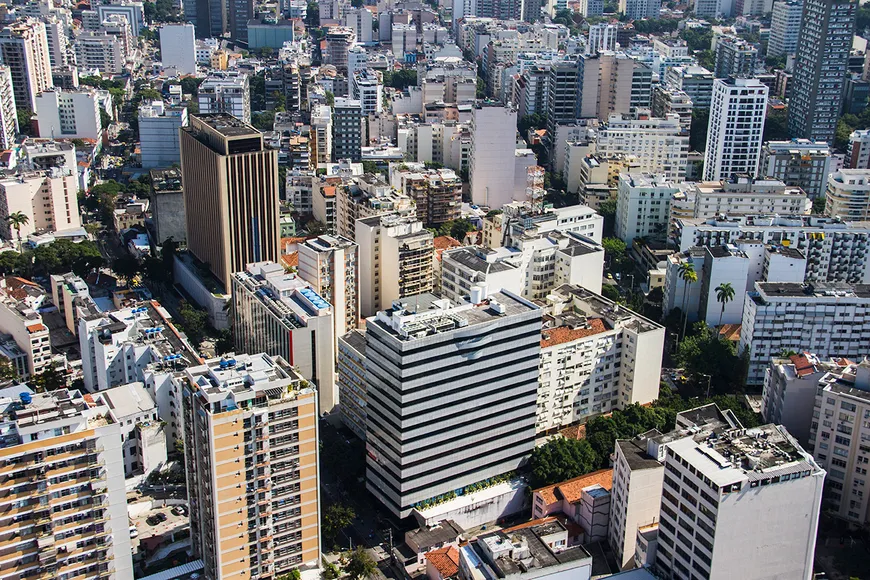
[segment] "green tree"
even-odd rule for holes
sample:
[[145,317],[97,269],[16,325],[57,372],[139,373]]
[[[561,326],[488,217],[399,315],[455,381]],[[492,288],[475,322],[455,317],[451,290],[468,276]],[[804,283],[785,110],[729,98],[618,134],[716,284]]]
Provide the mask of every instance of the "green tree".
[[23,254],[13,251],[5,251],[0,254],[0,274],[21,274],[26,268],[26,263],[23,258]]
[[299,570],[295,568],[284,574],[277,576],[276,580],[301,580],[301,574]]
[[334,107],[335,96],[332,92],[327,90],[326,92],[325,90],[325,96],[326,104],[331,107]]
[[613,237],[609,237],[602,240],[602,244],[607,258],[620,260],[627,255],[627,246],[625,242],[619,238]]
[[21,227],[29,224],[29,217],[25,214],[21,212],[15,212],[6,216],[5,221],[16,231],[19,254],[22,248]]
[[0,380],[5,381],[17,381],[19,377],[17,373],[13,367],[10,360],[4,357],[0,357]]
[[334,545],[337,541],[340,533],[346,528],[350,526],[357,515],[351,506],[338,503],[333,503],[325,509],[322,516],[321,527],[325,545],[330,546]]
[[23,108],[17,108],[17,119],[19,127],[19,133],[23,135],[33,136],[32,123],[33,112],[29,109]]
[[731,283],[725,282],[715,288],[717,301],[721,304],[719,323],[718,327],[722,327],[722,320],[727,303],[733,301],[735,295],[735,291]]
[[697,282],[698,277],[693,264],[689,262],[682,262],[678,269],[678,275],[684,284],[684,293],[682,305],[682,309],[684,316],[683,329],[681,335],[683,339],[685,338],[686,328],[688,317],[687,307],[688,299],[688,285]]
[[28,380],[28,384],[37,392],[50,392],[67,386],[67,375],[66,371],[61,369],[58,365],[52,365],[40,372],[35,374]]
[[818,215],[825,214],[826,202],[826,198],[821,196],[814,199],[812,203],[812,213]]
[[546,128],[546,119],[539,114],[535,113],[536,114],[528,115],[520,119],[517,124],[518,130],[524,138],[529,129],[542,129]]
[[112,120],[110,116],[104,109],[100,108],[99,110],[101,123],[101,128],[105,130],[110,126]]
[[207,325],[207,314],[203,311],[196,308],[186,301],[182,301],[179,308],[180,325],[193,345],[200,345],[204,336]]
[[587,440],[568,439],[559,437],[551,440],[544,445],[537,447],[533,450],[529,460],[530,479],[529,483],[533,489],[567,480],[593,471],[599,463],[599,459]]
[[691,151],[705,152],[706,143],[709,121],[709,109],[694,109],[692,112],[692,118],[690,127],[689,144]]
[[743,390],[743,370],[746,363],[736,354],[736,346],[732,341],[720,339],[718,331],[702,322],[693,324],[693,331],[691,335],[683,338],[680,343],[674,358],[678,366],[684,369],[685,373],[690,376],[710,375],[711,379],[711,385],[720,392]]
[[129,287],[133,285],[133,280],[142,273],[142,266],[137,259],[129,255],[125,255],[115,259],[112,263],[111,267],[113,272],[126,281]]
[[442,224],[435,230],[435,235],[440,236],[448,236],[460,241],[464,239],[467,233],[476,230],[475,226],[467,218],[460,218],[462,219],[452,220]]
[[388,86],[400,90],[402,90],[410,86],[416,86],[417,82],[417,73],[415,69],[404,69],[397,71],[385,71],[383,82],[384,86]]
[[183,94],[189,94],[193,96],[197,96],[199,87],[201,83],[206,79],[202,78],[190,77],[185,77],[180,80],[181,85]]
[[320,27],[319,6],[318,2],[308,2],[305,20],[305,24],[309,29],[316,28]]
[[376,174],[381,173],[378,167],[376,162],[367,160],[362,162],[363,168],[364,173],[371,174]]
[[789,137],[787,122],[787,113],[783,111],[777,111],[769,110],[764,122],[763,137],[763,141],[776,141],[787,140]]
[[322,575],[323,580],[337,580],[341,577],[341,573],[336,565],[327,561],[326,558],[322,558],[322,566],[323,570]]
[[615,236],[615,219],[617,208],[617,201],[614,199],[604,201],[599,204],[598,213],[602,216],[604,221],[603,226],[603,235],[605,238]]
[[353,579],[360,580],[367,578],[374,574],[377,569],[377,565],[368,553],[363,547],[359,546],[348,555],[348,561],[343,570]]
[[607,283],[602,285],[602,296],[614,302],[620,301],[621,297],[618,288],[615,284]]
[[[686,42],[690,51],[701,51],[710,50],[712,45],[712,30],[708,27],[698,27],[696,28],[686,28],[680,32],[680,38]],[[638,24],[635,21],[635,26]]]

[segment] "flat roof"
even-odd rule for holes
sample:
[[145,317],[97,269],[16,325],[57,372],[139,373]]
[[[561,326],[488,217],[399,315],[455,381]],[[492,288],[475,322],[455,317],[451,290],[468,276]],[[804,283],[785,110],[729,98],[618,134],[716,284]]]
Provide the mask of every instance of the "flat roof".
[[260,131],[251,125],[238,118],[228,114],[222,113],[209,113],[205,114],[197,114],[192,116],[198,119],[222,135],[229,137],[236,137],[244,135],[261,135]]

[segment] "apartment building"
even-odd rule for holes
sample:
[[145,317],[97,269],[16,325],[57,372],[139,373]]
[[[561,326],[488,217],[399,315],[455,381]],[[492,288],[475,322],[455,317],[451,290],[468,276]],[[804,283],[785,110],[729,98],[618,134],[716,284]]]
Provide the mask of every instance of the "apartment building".
[[662,119],[649,117],[643,114],[632,117],[625,115],[610,115],[607,124],[599,129],[596,141],[596,153],[601,156],[611,158],[622,156],[632,156],[636,158],[639,171],[659,174],[669,181],[678,182],[684,180],[689,150],[688,132],[682,126],[679,115],[673,113]]
[[715,50],[715,64],[713,72],[716,78],[739,77],[753,77],[758,59],[758,51],[755,46],[744,40],[733,36],[723,36],[716,39]]
[[503,207],[503,213],[484,220],[484,242],[489,247],[517,247],[521,240],[528,237],[536,237],[556,231],[567,233],[576,233],[600,243],[602,239],[603,225],[603,217],[591,208],[579,205],[560,208],[554,208],[541,211],[531,206],[529,201],[511,203]]
[[661,9],[661,0],[619,0],[618,7],[618,11],[626,16],[628,20],[642,19],[649,18],[655,19],[659,17]]
[[799,215],[807,213],[810,206],[806,192],[799,187],[789,186],[777,179],[756,179],[748,175],[738,174],[719,182],[698,182],[686,183],[680,190],[685,194],[687,202],[693,206],[692,216],[696,218],[707,219],[725,214],[732,216],[758,214]]
[[10,226],[8,221],[4,220],[0,226],[0,237],[9,240],[26,239],[33,234],[70,230],[81,228],[81,218],[78,202],[78,176],[65,168],[53,168],[48,170],[25,173],[0,179],[0,216],[5,217],[20,212],[28,217],[28,222],[17,229]]
[[436,226],[459,218],[462,201],[462,182],[452,169],[427,169],[421,164],[404,164],[398,165],[390,164],[390,180],[392,187],[408,197],[415,205],[418,219],[428,226]]
[[[0,409],[7,430],[0,445],[0,471],[8,488],[10,506],[1,524],[10,544],[9,560],[1,573],[11,578],[21,574],[35,576],[47,572],[64,578],[133,580],[133,573],[124,474],[120,425],[113,419],[107,406],[88,399],[77,390],[61,389],[48,393],[33,393],[24,385],[5,390]],[[22,522],[30,522],[30,528],[22,527]],[[13,499],[23,495],[28,499]]]
[[362,158],[362,105],[359,100],[340,98],[336,98],[332,113],[332,130],[333,160],[337,161],[348,159],[352,162],[360,162]]
[[179,74],[190,74],[194,76],[197,72],[195,30],[192,24],[186,23],[184,24],[165,24],[160,27],[159,34],[161,57],[164,68],[174,69]]
[[69,138],[96,139],[101,138],[103,129],[102,124],[100,98],[96,91],[85,89],[69,91],[59,89],[45,90],[36,97],[36,121],[40,137],[49,138]]
[[[516,469],[534,449],[535,415],[532,406],[536,398],[542,312],[535,304],[503,291],[479,299],[483,302],[456,305],[427,293],[404,305],[399,303],[367,320],[366,330],[367,434],[367,488],[395,517],[404,518],[420,503]],[[459,350],[460,345],[472,345],[470,350]],[[388,393],[397,393],[398,402]]]
[[824,502],[825,508],[834,511],[847,521],[863,527],[870,519],[870,503],[865,486],[870,462],[870,431],[867,421],[870,416],[870,363],[865,359],[858,363],[838,358],[828,365],[822,377],[817,380],[812,415],[805,416],[810,425],[809,444],[815,458],[821,467],[827,471]]
[[71,272],[63,275],[50,274],[51,294],[52,302],[64,318],[68,330],[75,335],[78,331],[79,319],[83,316],[92,314],[99,310],[90,294],[88,284],[81,278]]
[[665,331],[662,326],[583,287],[572,285],[563,285],[554,289],[547,298],[541,339],[540,372],[537,401],[536,430],[538,434],[552,432],[569,425],[584,422],[589,418],[634,404],[649,404],[658,397],[660,376],[659,354],[664,346]]
[[700,66],[685,66],[670,68],[666,74],[666,85],[684,91],[689,97],[696,109],[710,109],[712,97],[714,76],[712,72]]
[[359,245],[360,299],[360,309],[362,316],[369,316],[399,299],[412,300],[414,296],[430,292],[433,286],[433,264],[434,245],[432,232],[424,228],[422,223],[413,216],[391,213],[357,219],[354,239]]
[[797,45],[800,28],[803,3],[798,0],[782,0],[773,4],[772,9],[770,37],[768,43],[767,56],[783,56],[795,54],[797,50]]
[[768,88],[756,79],[738,78],[714,80],[704,162],[704,181],[718,181],[729,178],[736,174],[756,175],[761,151],[762,133],[767,106]]
[[50,302],[45,292],[39,285],[24,279],[10,276],[0,279],[0,332],[10,337],[19,350],[14,358],[21,360],[15,366],[21,379],[25,380],[51,367],[54,361],[51,349],[48,327],[44,324],[39,309]]
[[340,416],[344,424],[362,441],[366,440],[367,417],[366,348],[366,340],[364,331],[354,329],[338,339],[337,360],[337,378],[340,404]]
[[350,239],[355,239],[356,231],[356,221],[359,219],[394,213],[411,218],[417,215],[415,206],[411,197],[404,193],[395,189],[385,180],[381,174],[355,175],[334,186],[336,191],[336,230],[338,234]]
[[19,126],[17,114],[13,84],[11,73],[11,68],[7,66],[0,66],[0,147],[7,149],[11,148],[19,131]]
[[763,144],[757,177],[764,178],[772,178],[783,181],[786,185],[800,187],[812,198],[816,198],[824,194],[827,183],[827,177],[831,172],[831,150],[827,143],[814,141],[806,139],[794,139],[787,141],[768,141]]
[[244,270],[248,263],[279,259],[279,202],[277,151],[265,148],[262,132],[230,114],[191,115],[189,126],[181,129],[181,165],[184,193],[188,248],[195,257],[210,265],[210,270],[223,285],[224,290],[229,289],[232,273]]
[[691,126],[692,114],[694,105],[688,94],[681,90],[665,85],[657,85],[652,89],[651,104],[651,112],[654,117],[663,118],[667,118],[669,114],[676,114],[679,116],[681,125],[684,131],[689,131]]
[[749,370],[747,384],[762,385],[769,360],[783,351],[808,351],[824,358],[835,356],[856,359],[864,356],[868,337],[863,321],[870,308],[870,292],[866,284],[756,282],[754,291],[749,293],[745,302],[740,337],[739,349],[749,348]]
[[679,187],[661,175],[655,175],[647,173],[621,173],[619,177],[615,231],[616,235],[630,246],[634,238],[648,238],[664,240],[667,236],[672,196],[679,191]]
[[[45,24],[36,18],[27,18],[6,26],[0,32],[0,55],[5,66],[9,67],[15,102],[18,107],[36,111],[36,96],[53,85],[49,50]],[[80,62],[80,67],[85,64]]]
[[199,115],[222,113],[241,119],[245,123],[251,123],[251,114],[249,78],[246,73],[234,71],[212,71],[199,86],[197,93]]
[[456,302],[461,302],[473,294],[475,286],[484,286],[492,290],[505,289],[531,300],[544,300],[554,289],[566,284],[582,286],[600,294],[604,260],[603,248],[591,239],[574,232],[553,231],[548,233],[523,239],[515,246],[492,249],[485,247],[466,246],[445,251],[441,256],[441,281],[442,295]]
[[203,364],[188,368],[183,378],[184,452],[190,513],[192,553],[202,560],[206,577],[220,579],[250,575],[277,577],[296,569],[317,568],[320,564],[320,515],[318,471],[318,393],[282,358],[264,354],[244,355],[206,360]]
[[472,140],[471,154],[469,162],[469,173],[472,201],[495,210],[514,200],[514,172],[516,144],[516,109],[492,103],[487,103],[475,106],[472,112],[471,130]]
[[[693,574],[713,579],[738,578],[758,579],[812,579],[815,544],[825,472],[783,427],[770,425],[747,429],[708,417],[711,405],[678,415],[677,431],[662,438],[664,472],[654,570],[667,578],[688,577]],[[681,422],[694,415],[692,425],[682,429]]]
[[310,133],[311,155],[311,162],[313,167],[317,168],[320,164],[332,162],[332,112],[330,106],[317,104],[313,106],[311,113]]
[[350,97],[360,102],[361,109],[363,117],[371,114],[379,114],[383,112],[383,85],[378,74],[374,69],[368,68],[362,68],[361,70],[357,70],[349,80],[351,85]]
[[335,358],[335,339],[334,308],[298,275],[285,273],[283,266],[272,262],[249,263],[244,271],[232,274],[232,310],[235,346],[239,352],[263,352],[280,357],[295,367],[303,378],[316,384],[319,396],[319,407],[322,412],[330,412],[337,403],[334,362]]
[[73,44],[75,48],[76,60],[79,67],[86,69],[97,69],[102,72],[112,75],[122,74],[125,70],[127,57],[123,41],[116,36],[104,31],[83,31],[75,37]]
[[357,327],[360,319],[360,311],[358,255],[359,247],[355,242],[342,236],[322,235],[316,238],[309,239],[298,246],[298,261],[297,274],[311,285],[312,289],[332,305],[332,314],[334,321],[334,337],[338,338]]
[[870,130],[856,130],[850,134],[849,142],[845,162],[845,167],[853,169],[866,169],[870,168]]
[[842,169],[829,174],[827,180],[827,188],[825,194],[825,214],[834,217],[850,220],[863,221],[870,220],[870,169]]

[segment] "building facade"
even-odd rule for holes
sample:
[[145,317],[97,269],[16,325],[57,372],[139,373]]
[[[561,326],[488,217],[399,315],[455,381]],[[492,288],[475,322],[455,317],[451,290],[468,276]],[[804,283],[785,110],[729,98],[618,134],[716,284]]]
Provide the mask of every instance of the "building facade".
[[719,181],[737,174],[756,175],[761,151],[763,127],[767,108],[768,88],[756,79],[736,78],[716,79],[713,89],[704,162],[704,181]]

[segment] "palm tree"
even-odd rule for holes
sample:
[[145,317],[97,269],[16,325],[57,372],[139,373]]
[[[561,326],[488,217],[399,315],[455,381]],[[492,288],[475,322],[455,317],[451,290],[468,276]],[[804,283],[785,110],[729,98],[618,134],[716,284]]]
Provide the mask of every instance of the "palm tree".
[[29,223],[29,217],[25,214],[21,212],[14,212],[5,218],[8,224],[16,230],[18,242],[18,251],[21,252],[21,236],[20,231],[21,227]]
[[684,321],[681,339],[685,338],[688,315],[687,309],[688,293],[688,285],[696,282],[698,278],[697,274],[692,263],[688,262],[683,262],[679,267],[679,277],[683,280],[684,284],[683,309]]
[[721,328],[725,308],[727,303],[733,300],[735,296],[735,291],[731,283],[725,282],[716,287],[715,290],[717,298],[717,301],[721,303],[721,308],[719,322],[719,327]]

